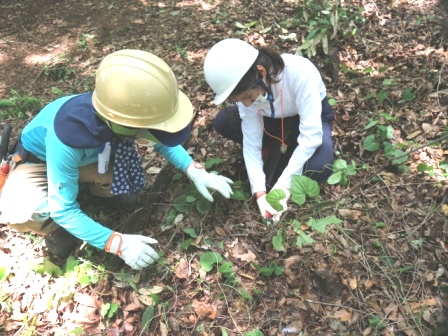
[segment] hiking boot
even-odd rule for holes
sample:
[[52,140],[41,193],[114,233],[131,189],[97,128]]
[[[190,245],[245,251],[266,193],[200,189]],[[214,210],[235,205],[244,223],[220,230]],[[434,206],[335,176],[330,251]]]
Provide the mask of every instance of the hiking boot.
[[59,227],[45,236],[44,240],[48,250],[50,253],[62,259],[63,259],[69,256],[71,252],[75,249],[76,244],[75,237],[63,228]]

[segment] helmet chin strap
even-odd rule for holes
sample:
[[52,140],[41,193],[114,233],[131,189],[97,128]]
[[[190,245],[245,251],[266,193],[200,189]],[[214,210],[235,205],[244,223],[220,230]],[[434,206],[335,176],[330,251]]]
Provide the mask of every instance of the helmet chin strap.
[[271,117],[274,118],[275,116],[275,110],[273,102],[273,96],[271,91],[264,82],[262,78],[260,78],[259,81],[259,86],[261,86],[266,92],[268,96],[267,97],[268,100],[270,104],[271,112]]

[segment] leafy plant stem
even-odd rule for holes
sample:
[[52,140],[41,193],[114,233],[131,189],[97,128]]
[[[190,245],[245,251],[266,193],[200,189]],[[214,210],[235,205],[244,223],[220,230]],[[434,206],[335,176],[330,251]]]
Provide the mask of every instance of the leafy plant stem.
[[360,187],[366,183],[366,181],[369,181],[385,168],[393,160],[406,156],[420,149],[430,146],[443,140],[448,138],[448,134],[446,134],[438,138],[423,145],[413,148],[410,149],[406,152],[401,155],[391,158],[387,159],[383,164],[372,173],[368,176],[367,176],[352,187],[344,191],[343,195],[341,195],[341,198],[346,197],[346,195],[352,194]]

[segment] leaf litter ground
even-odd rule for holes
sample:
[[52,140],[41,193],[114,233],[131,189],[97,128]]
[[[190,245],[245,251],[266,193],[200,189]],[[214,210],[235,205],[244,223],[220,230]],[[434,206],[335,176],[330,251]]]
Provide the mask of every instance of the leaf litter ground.
[[[336,98],[334,130],[335,150],[340,158],[357,163],[358,171],[347,186],[321,184],[320,201],[290,208],[284,221],[277,227],[267,227],[259,221],[255,201],[224,200],[217,195],[209,211],[202,215],[193,210],[165,225],[176,197],[185,195],[187,178],[176,179],[176,172],[149,148],[141,146],[150,187],[142,197],[141,207],[128,212],[112,209],[83,193],[79,200],[85,211],[104,223],[123,232],[142,232],[158,239],[164,261],[140,273],[127,271],[130,281],[122,277],[120,260],[81,245],[76,254],[105,265],[109,276],[90,286],[82,287],[49,307],[46,292],[61,292],[66,284],[64,276],[49,278],[29,270],[46,259],[41,238],[19,234],[1,227],[1,263],[13,265],[11,275],[1,283],[1,303],[9,302],[11,307],[0,312],[0,333],[6,335],[64,335],[78,327],[87,335],[223,335],[239,335],[258,329],[265,335],[297,335],[301,330],[310,335],[430,335],[447,329],[447,180],[438,169],[433,174],[417,171],[418,164],[433,166],[447,158],[446,140],[440,140],[447,125],[447,33],[448,21],[446,4],[434,1],[379,1],[351,2],[364,8],[365,22],[354,37],[346,36],[332,41],[329,58],[319,53],[313,60],[322,72],[330,96]],[[242,37],[255,44],[271,45],[283,52],[293,52],[299,43],[290,39],[283,40],[285,23],[295,18],[297,6],[293,1],[147,1],[89,2],[44,0],[1,3],[0,78],[1,99],[10,98],[14,89],[21,95],[39,97],[45,103],[57,97],[56,88],[67,94],[92,90],[95,67],[106,54],[124,48],[145,49],[157,54],[170,64],[178,78],[180,87],[191,99],[195,108],[194,131],[186,146],[196,159],[204,162],[213,157],[223,161],[212,169],[241,182],[241,190],[247,194],[249,189],[240,146],[217,136],[210,124],[218,109],[211,102],[213,96],[203,79],[202,66],[204,54],[215,42],[228,37]],[[364,149],[364,140],[370,132],[364,128],[373,120],[393,128],[392,141],[397,144],[414,141],[414,149],[406,163],[410,171],[404,174],[381,155]],[[312,233],[315,244],[295,249],[296,234],[287,222],[294,219],[304,223],[310,218],[332,216],[343,219],[343,225],[330,227],[325,234]],[[211,249],[233,264],[236,282],[232,283],[215,269],[206,273],[201,269],[200,255]],[[150,328],[142,333],[143,313],[152,303],[144,293],[155,286],[163,289]],[[272,240],[279,228],[285,231],[284,251],[274,250]],[[107,303],[120,305],[119,313],[110,318],[101,316],[101,307]],[[17,131],[31,116],[31,112],[23,119],[3,117],[3,123],[12,123]],[[397,81],[386,89],[389,98],[380,104],[376,97],[390,78]],[[285,268],[283,273],[263,277],[260,266],[270,270],[274,264]],[[398,104],[404,90],[411,88],[416,99]],[[191,238],[192,228],[195,236],[187,251],[180,246]],[[254,26],[243,28],[235,23],[247,24],[256,21]],[[292,26],[288,32],[298,32],[299,27]],[[384,119],[390,114],[395,120]]]

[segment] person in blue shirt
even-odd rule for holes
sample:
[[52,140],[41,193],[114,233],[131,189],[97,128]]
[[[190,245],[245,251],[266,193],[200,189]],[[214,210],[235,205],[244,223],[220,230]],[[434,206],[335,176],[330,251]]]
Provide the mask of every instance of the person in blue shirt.
[[181,144],[186,140],[191,130],[190,124],[193,114],[192,104],[185,94],[178,89],[176,78],[168,65],[160,58],[148,52],[137,50],[121,50],[106,56],[101,62],[97,71],[94,91],[60,98],[45,106],[25,127],[15,148],[14,160],[17,164],[8,177],[2,191],[0,201],[0,223],[6,224],[20,231],[33,231],[44,235],[47,247],[51,253],[65,257],[73,250],[75,237],[105,251],[119,255],[133,269],[139,270],[151,264],[158,258],[158,253],[149,245],[157,243],[155,239],[141,235],[122,234],[111,230],[92,219],[81,210],[77,200],[80,182],[88,183],[91,194],[119,200],[139,192],[144,185],[143,173],[140,159],[134,145],[134,138],[144,138],[155,143],[155,149],[177,168],[185,172],[206,199],[213,201],[209,188],[228,198],[232,195],[231,180],[223,176],[208,173],[201,165],[194,161]]

